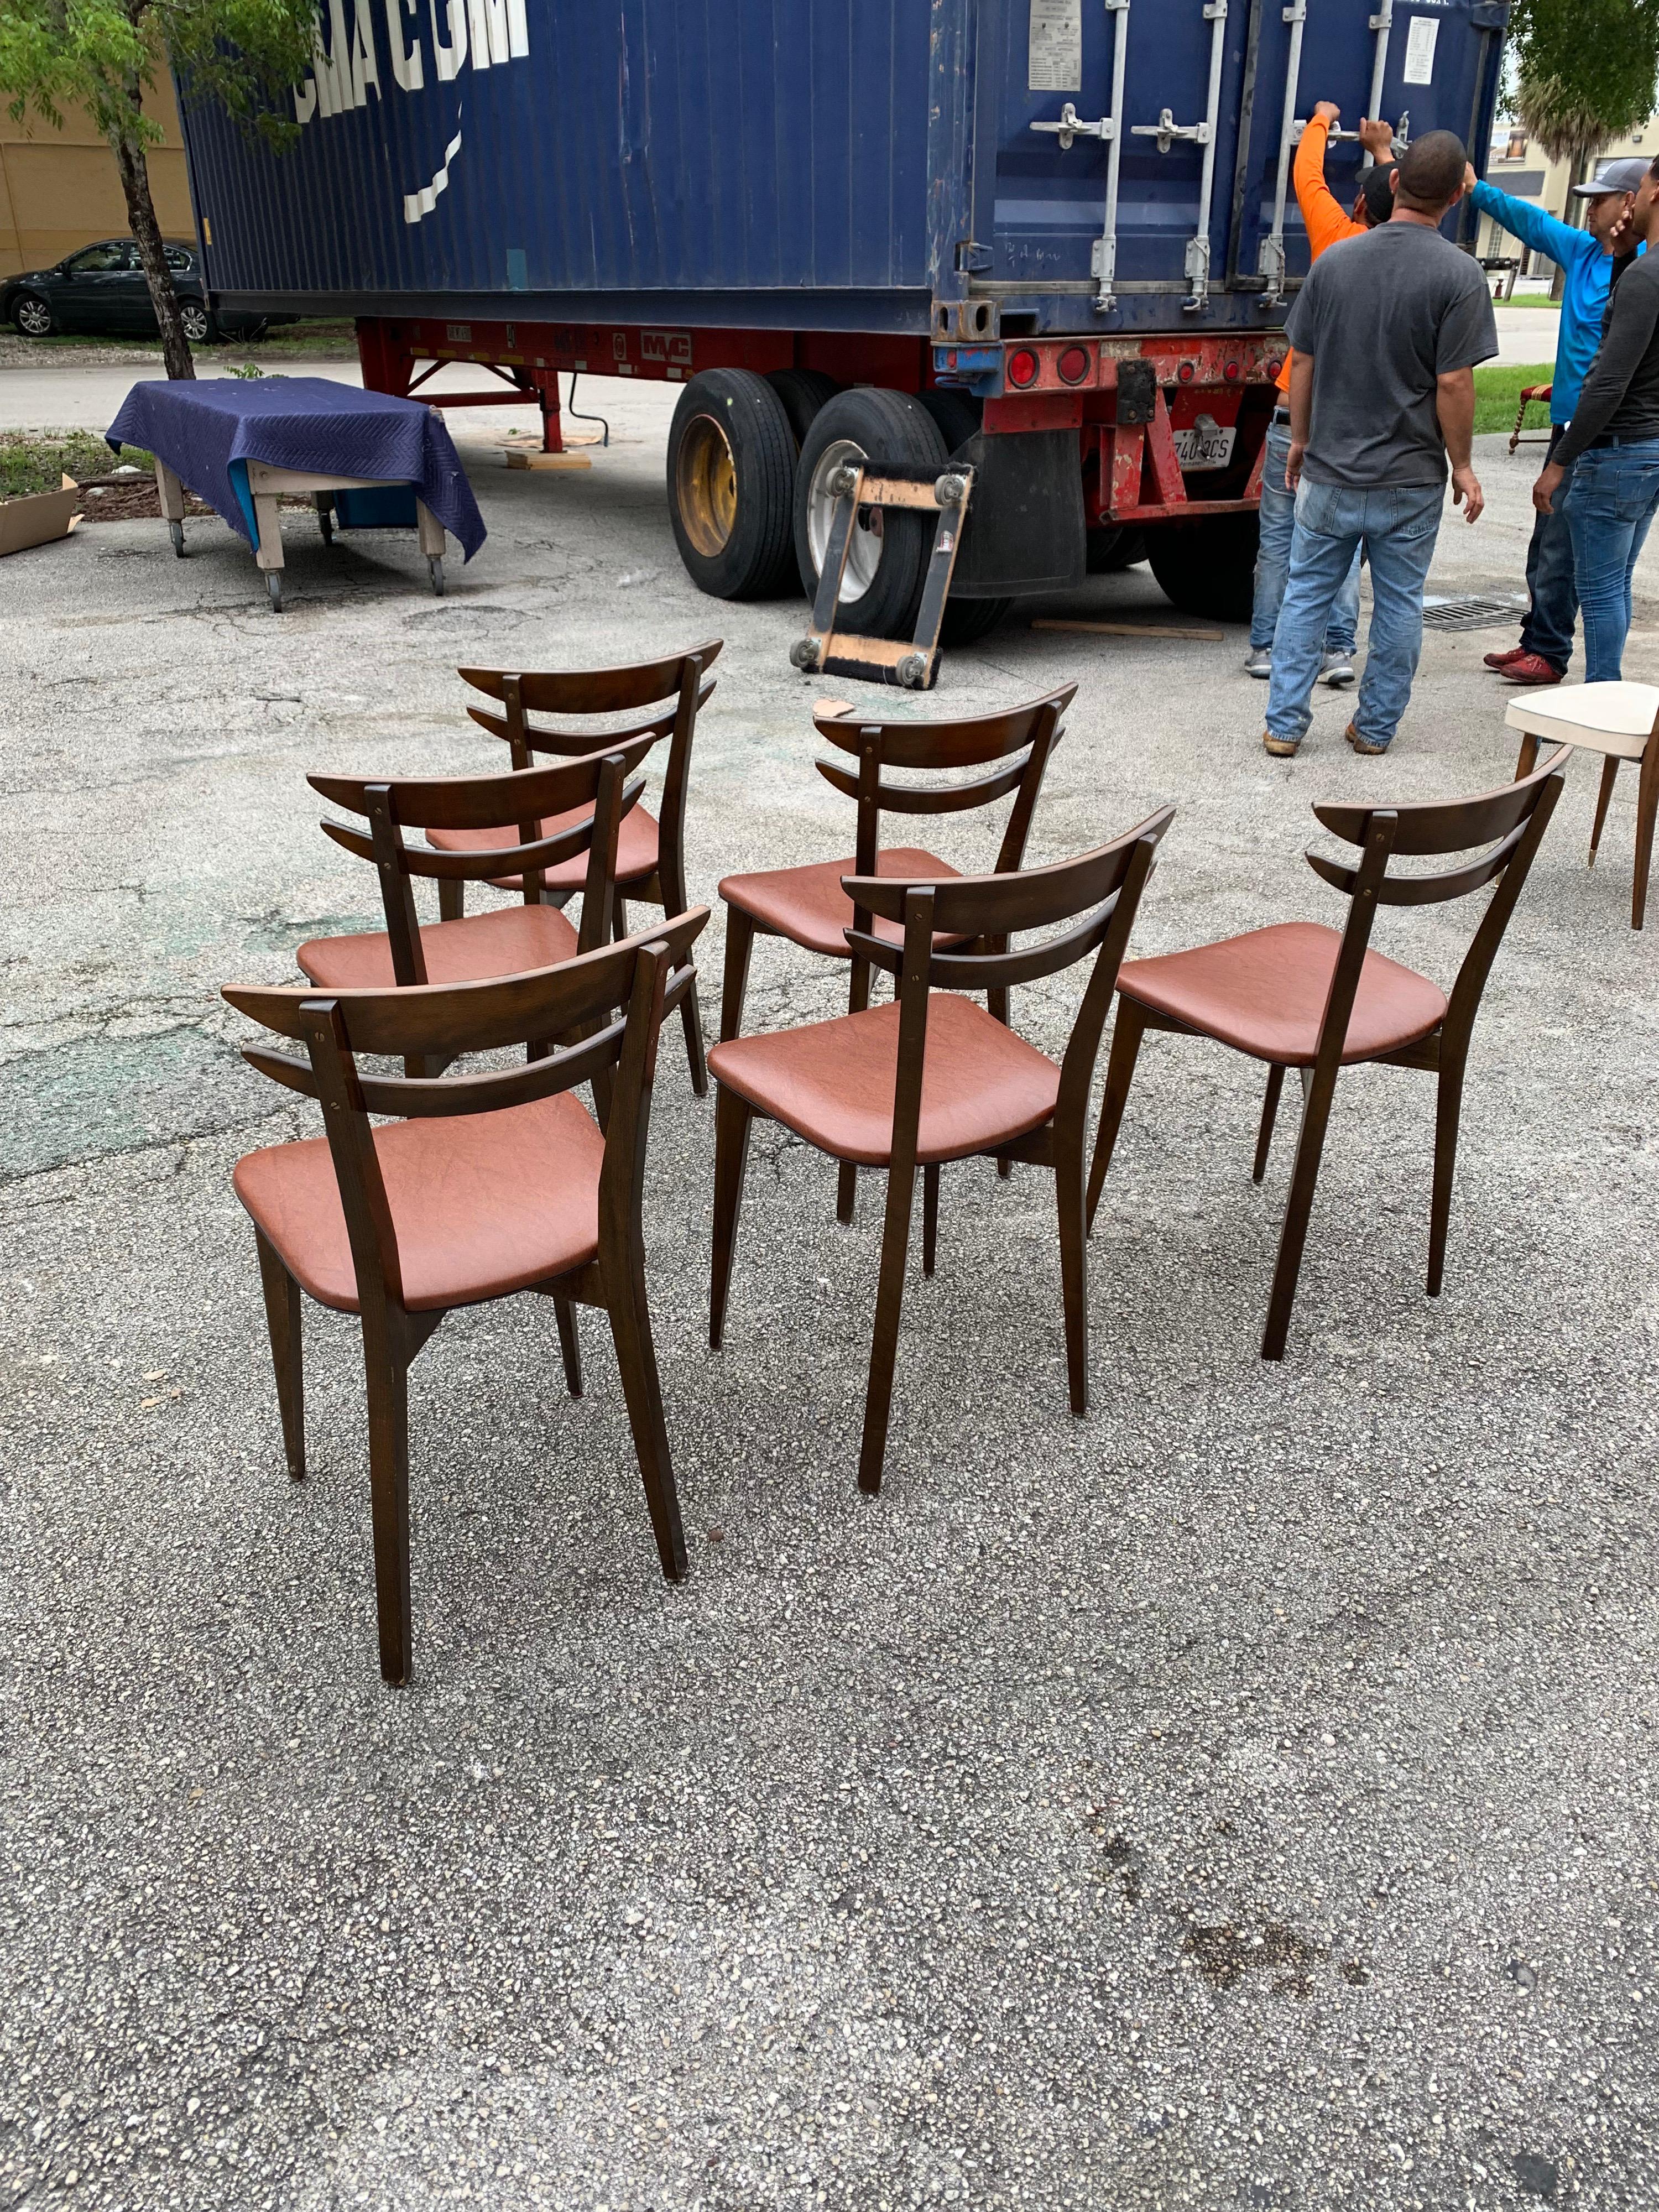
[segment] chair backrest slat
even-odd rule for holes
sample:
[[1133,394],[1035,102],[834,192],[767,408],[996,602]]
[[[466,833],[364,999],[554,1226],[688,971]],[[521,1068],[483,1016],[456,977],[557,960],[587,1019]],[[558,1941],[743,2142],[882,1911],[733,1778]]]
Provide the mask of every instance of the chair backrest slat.
[[617,1019],[580,1042],[511,1068],[436,1078],[358,1075],[365,1108],[371,1114],[399,1118],[446,1118],[497,1110],[536,1103],[572,1089],[616,1065],[625,1024]]
[[467,777],[377,779],[312,774],[307,780],[321,796],[350,812],[370,814],[369,791],[382,786],[390,791],[392,817],[401,828],[478,830],[532,822],[593,802],[603,762],[618,757],[631,775],[659,739],[652,733],[613,744],[608,740],[584,757],[545,767]]
[[[516,732],[510,717],[471,705],[467,708],[468,717],[486,732],[507,743],[521,743],[528,755],[583,756],[599,744],[612,746],[638,736],[667,736],[673,731],[679,709],[677,704],[641,720],[634,721],[617,729],[605,731],[553,729],[524,721]],[[712,679],[702,684],[696,696],[696,710],[701,713],[716,686]]]
[[724,641],[715,639],[654,662],[576,671],[516,672],[464,666],[457,671],[464,683],[500,702],[507,699],[508,682],[515,682],[523,708],[528,711],[585,714],[635,711],[678,692],[685,661],[695,655],[705,673],[720,654]]
[[[879,782],[875,793],[877,806],[883,812],[935,815],[966,811],[993,803],[1017,787],[1026,773],[1029,754],[1023,753],[1012,764],[972,781],[947,787],[915,787]],[[859,777],[836,762],[820,759],[813,763],[818,773],[838,791],[855,800],[860,795]]]
[[1030,745],[1049,709],[1055,721],[1074,699],[1077,685],[1067,684],[1040,699],[992,714],[939,721],[896,721],[878,723],[852,716],[815,715],[815,726],[827,740],[848,753],[860,753],[867,732],[878,731],[883,763],[889,767],[940,771],[983,765]]
[[[1469,850],[1504,836],[1529,817],[1544,780],[1564,763],[1568,749],[1562,746],[1525,778],[1471,797],[1449,801],[1404,804],[1387,809],[1397,821],[1391,851],[1401,856],[1431,856]],[[1371,807],[1321,802],[1311,810],[1324,827],[1352,845],[1363,846],[1366,842]]]
[[[338,1011],[344,1049],[395,1057],[444,1056],[498,1049],[563,1034],[617,1006],[627,994],[632,961],[643,944],[663,943],[677,969],[708,921],[708,908],[698,908],[616,945],[603,946],[549,969],[479,982],[382,990],[337,990],[326,994]],[[301,1008],[320,995],[316,987],[227,987],[222,994],[229,1004],[275,1033],[299,1040],[305,1035]]]
[[[1080,857],[1016,873],[944,878],[934,882],[936,928],[967,937],[995,937],[1054,925],[1108,900],[1120,886],[1139,839],[1161,837],[1174,811],[1166,806],[1110,844]],[[855,907],[893,921],[902,921],[907,894],[916,880],[894,877],[846,878],[842,885]]]

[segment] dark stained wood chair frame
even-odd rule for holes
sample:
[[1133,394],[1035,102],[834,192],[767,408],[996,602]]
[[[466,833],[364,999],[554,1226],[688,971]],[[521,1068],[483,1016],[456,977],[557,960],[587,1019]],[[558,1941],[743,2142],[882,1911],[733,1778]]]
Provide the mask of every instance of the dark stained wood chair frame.
[[[586,952],[611,941],[616,864],[621,822],[645,791],[645,778],[633,774],[657,739],[646,732],[558,766],[470,778],[371,780],[332,775],[311,775],[307,781],[326,800],[368,819],[369,833],[325,818],[319,826],[337,844],[376,866],[394,977],[400,988],[426,985],[428,977],[413,890],[416,878],[434,878],[443,887],[520,870],[524,903],[544,903],[538,867],[588,853],[578,952]],[[519,824],[519,842],[490,850],[444,851],[404,842],[404,829],[500,829],[504,805]],[[579,806],[592,806],[588,817],[551,837],[540,836],[541,820]],[[440,1066],[411,1066],[410,1075],[441,1073]]]
[[[407,1680],[411,1662],[407,1371],[450,1309],[410,1310],[404,1304],[398,1245],[368,1116],[440,1117],[481,1114],[547,1099],[604,1073],[606,1099],[597,1259],[528,1287],[553,1299],[568,1390],[582,1395],[574,1306],[600,1305],[608,1314],[662,1574],[672,1582],[684,1576],[686,1556],[654,1355],[644,1268],[641,1199],[659,1025],[692,988],[690,949],[708,919],[701,908],[647,936],[599,949],[554,968],[486,983],[380,991],[227,987],[225,1000],[261,1025],[307,1047],[306,1060],[255,1046],[242,1054],[259,1072],[320,1103],[348,1230],[360,1304],[369,1413],[370,1486],[381,1675],[391,1684]],[[289,1476],[306,1475],[301,1288],[264,1234],[255,1231]],[[586,1029],[582,1042],[516,1067],[441,1079],[380,1077],[359,1071],[357,1053],[439,1060]]]
[[[1092,1076],[1117,975],[1156,852],[1175,810],[1166,807],[1110,844],[1075,860],[1015,874],[933,880],[848,876],[842,884],[860,916],[878,915],[903,926],[902,946],[860,928],[847,933],[855,957],[895,977],[900,1012],[893,1137],[858,1484],[867,1495],[878,1493],[884,1462],[914,1196],[930,994],[934,989],[995,994],[1005,1011],[1012,987],[1054,976],[1094,954],[1096,959],[1062,1059],[1055,1111],[1043,1126],[984,1152],[1003,1170],[1016,1162],[1049,1169],[1055,1176],[1070,1405],[1079,1416],[1088,1407],[1088,1324],[1085,1271],[1085,1164]],[[709,1342],[721,1346],[751,1124],[757,1109],[717,1081],[715,1190]],[[934,1273],[941,1164],[924,1164],[924,1275]],[[1072,926],[1033,946],[1008,950],[1011,935],[1067,923]],[[953,949],[938,949],[936,933],[955,942]]]
[[[874,722],[825,715],[813,717],[819,735],[858,760],[856,774],[830,758],[814,761],[818,774],[857,805],[852,878],[876,878],[882,813],[941,816],[978,809],[1015,793],[994,872],[1000,876],[1019,871],[1048,761],[1063,733],[1060,722],[1078,687],[1070,684],[1033,702],[986,716],[947,720]],[[720,1041],[738,1036],[755,935],[786,936],[727,902]],[[855,907],[848,943],[851,966],[848,1012],[858,1012],[870,1004],[871,963],[855,940],[870,928],[871,913]],[[892,783],[883,779],[884,769],[944,773],[994,763],[1004,763],[975,781],[936,787]],[[854,1218],[857,1170],[843,1163],[838,1180],[837,1218],[845,1225]],[[987,995],[991,1012],[1007,1022],[1006,989],[994,985]]]
[[[537,755],[579,756],[636,738],[670,738],[658,820],[658,866],[652,876],[619,888],[613,901],[615,936],[626,937],[629,900],[676,914],[687,909],[684,832],[690,769],[697,716],[715,688],[707,673],[722,650],[723,641],[715,639],[654,662],[581,671],[508,672],[468,666],[457,670],[463,682],[501,703],[502,713],[471,706],[468,714],[479,726],[508,744],[514,769],[528,769]],[[582,715],[630,714],[672,698],[673,704],[613,732],[565,731],[531,722],[532,714]],[[687,1054],[695,1093],[705,1097],[708,1083],[696,984],[680,1005]],[[458,878],[439,895],[443,918],[458,918],[464,910],[465,883]],[[555,889],[545,895],[562,905],[573,893]]]
[[[1322,1020],[1315,1062],[1303,1070],[1304,1113],[1261,1346],[1261,1357],[1277,1361],[1284,1353],[1338,1072],[1345,1064],[1388,1066],[1427,1073],[1437,1078],[1436,1133],[1426,1289],[1431,1297],[1441,1293],[1468,1052],[1487,977],[1562,787],[1563,749],[1528,779],[1473,798],[1386,808],[1322,803],[1312,809],[1324,828],[1363,852],[1356,867],[1309,850],[1305,856],[1317,875],[1349,897],[1350,908]],[[1416,1043],[1367,1060],[1343,1063],[1342,1054],[1377,906],[1425,906],[1467,896],[1495,882],[1498,886],[1465,955],[1439,1027]],[[1146,1030],[1200,1036],[1207,1035],[1121,992],[1088,1193],[1088,1222],[1092,1227]],[[1285,1068],[1270,1061],[1252,1176],[1258,1184],[1265,1176]],[[1391,856],[1448,856],[1488,844],[1491,849],[1455,868],[1431,874],[1389,874]]]

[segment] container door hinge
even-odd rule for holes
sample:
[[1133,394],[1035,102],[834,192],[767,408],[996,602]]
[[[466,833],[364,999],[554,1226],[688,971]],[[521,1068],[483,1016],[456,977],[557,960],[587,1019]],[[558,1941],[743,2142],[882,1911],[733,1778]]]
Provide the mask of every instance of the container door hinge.
[[971,240],[958,241],[955,250],[955,265],[957,273],[964,275],[986,274],[993,266],[993,252],[990,247]]

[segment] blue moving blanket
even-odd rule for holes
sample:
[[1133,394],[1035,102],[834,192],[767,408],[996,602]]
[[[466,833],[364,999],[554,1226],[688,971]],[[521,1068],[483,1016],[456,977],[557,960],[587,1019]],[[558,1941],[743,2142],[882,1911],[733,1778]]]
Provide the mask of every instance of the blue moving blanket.
[[134,385],[106,437],[117,452],[125,444],[151,451],[252,545],[258,539],[246,465],[251,459],[295,470],[406,483],[460,544],[468,560],[485,540],[485,526],[447,428],[428,404],[319,378],[274,376],[249,380],[226,378],[145,381]]

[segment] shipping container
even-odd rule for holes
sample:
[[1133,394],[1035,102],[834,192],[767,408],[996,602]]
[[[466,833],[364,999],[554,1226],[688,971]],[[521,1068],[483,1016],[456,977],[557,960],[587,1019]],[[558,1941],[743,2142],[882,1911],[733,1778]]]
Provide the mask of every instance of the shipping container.
[[[211,288],[228,308],[357,317],[367,381],[408,391],[440,360],[472,359],[498,379],[477,404],[537,404],[556,447],[560,374],[623,374],[723,388],[680,403],[726,434],[726,447],[671,452],[671,508],[686,563],[706,587],[732,595],[779,588],[795,565],[812,573],[814,486],[762,461],[781,435],[805,453],[820,407],[840,392],[847,449],[890,421],[908,462],[972,447],[979,475],[954,591],[960,629],[982,625],[996,603],[1145,547],[1182,605],[1233,611],[1248,586],[1257,470],[1287,301],[1308,263],[1290,172],[1302,121],[1321,98],[1342,107],[1327,174],[1345,203],[1356,189],[1360,116],[1386,115],[1401,141],[1450,128],[1481,163],[1496,104],[1507,5],[1492,0],[321,0],[314,67],[291,96],[296,142],[276,152],[213,106],[184,100],[185,147]],[[902,527],[850,565],[848,592],[862,597],[882,559],[892,573],[859,619],[903,622]],[[846,397],[863,386],[896,396],[884,416]],[[1447,232],[1470,244],[1473,211],[1457,208]]]

